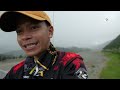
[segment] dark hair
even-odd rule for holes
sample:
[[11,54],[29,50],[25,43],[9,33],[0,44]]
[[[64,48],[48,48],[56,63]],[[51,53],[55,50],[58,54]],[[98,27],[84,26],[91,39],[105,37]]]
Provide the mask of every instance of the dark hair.
[[51,25],[47,20],[43,21],[45,22],[47,26],[51,26]]

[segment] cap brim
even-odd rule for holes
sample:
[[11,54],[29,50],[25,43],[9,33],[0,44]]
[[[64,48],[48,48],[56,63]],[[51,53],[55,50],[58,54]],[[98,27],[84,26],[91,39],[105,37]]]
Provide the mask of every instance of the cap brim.
[[17,20],[16,19],[18,18],[14,18],[18,15],[21,14],[32,18],[38,20],[46,20],[44,18],[36,16],[32,14],[20,11],[8,11],[4,13],[3,13],[1,17],[0,18],[0,27],[3,31],[8,32],[15,31],[16,29],[16,22]]

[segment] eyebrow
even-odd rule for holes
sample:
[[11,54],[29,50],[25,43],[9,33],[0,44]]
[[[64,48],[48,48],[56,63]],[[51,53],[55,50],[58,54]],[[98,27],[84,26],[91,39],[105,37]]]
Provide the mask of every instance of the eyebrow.
[[19,29],[21,25],[25,25],[23,24],[28,23],[28,25],[36,25],[40,24],[40,25],[46,22],[42,21],[36,21],[38,22],[34,21],[35,22],[30,21],[26,21],[26,22],[19,24],[16,25],[16,30],[14,31],[20,31],[20,29]]

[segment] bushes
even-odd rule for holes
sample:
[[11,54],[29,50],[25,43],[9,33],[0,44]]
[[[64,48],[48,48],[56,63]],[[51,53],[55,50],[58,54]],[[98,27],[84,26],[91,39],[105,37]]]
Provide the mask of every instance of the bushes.
[[0,55],[0,61],[2,61],[6,60],[6,56],[2,55]]
[[18,55],[20,56],[12,56],[0,54],[0,61],[4,61],[8,59],[14,59],[21,58],[25,58],[27,56]]

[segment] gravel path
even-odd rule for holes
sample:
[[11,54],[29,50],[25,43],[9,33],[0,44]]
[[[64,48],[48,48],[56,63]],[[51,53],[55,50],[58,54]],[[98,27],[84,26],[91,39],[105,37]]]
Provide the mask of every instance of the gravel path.
[[0,79],[2,79],[11,68],[16,64],[22,60],[24,59],[10,60],[12,59],[10,59],[3,62],[0,62]]
[[3,78],[6,74],[7,72],[3,70],[0,70],[0,79],[4,79]]
[[105,64],[108,59],[106,59],[108,58],[104,56],[103,53],[96,51],[90,51],[86,52],[80,52],[79,54],[84,58],[84,62],[86,66],[88,72],[89,78],[90,79],[99,79],[99,75],[102,69],[106,64]]

